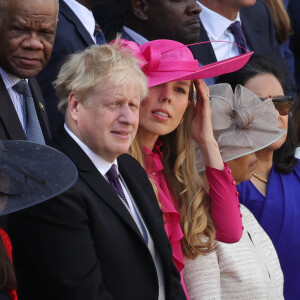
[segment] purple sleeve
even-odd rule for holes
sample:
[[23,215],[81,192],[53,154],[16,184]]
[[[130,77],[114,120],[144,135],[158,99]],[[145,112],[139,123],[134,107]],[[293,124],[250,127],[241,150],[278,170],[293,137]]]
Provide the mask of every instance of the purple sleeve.
[[216,230],[216,240],[226,243],[234,243],[240,240],[243,232],[243,229],[240,211],[240,206],[238,196],[239,195],[236,187],[236,183],[232,176],[231,171],[226,163],[224,163],[224,170],[218,170],[210,167],[206,167],[206,174],[210,188],[209,193],[211,200],[211,211]]

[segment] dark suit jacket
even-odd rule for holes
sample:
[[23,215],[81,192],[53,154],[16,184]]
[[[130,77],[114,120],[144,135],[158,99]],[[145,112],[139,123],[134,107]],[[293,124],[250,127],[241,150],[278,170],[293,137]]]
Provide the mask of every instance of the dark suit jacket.
[[121,31],[123,26],[124,20],[124,7],[123,0],[113,0],[99,4],[93,8],[93,13],[96,21],[101,27],[105,36],[106,40],[109,42],[115,38],[117,33]]
[[[9,232],[14,248],[14,263],[17,274],[20,299],[83,300],[117,299],[124,300],[153,300],[158,298],[158,284],[155,266],[148,248],[134,221],[126,208],[112,188],[81,149],[66,132],[62,130],[54,141],[54,145],[72,159],[77,166],[79,173],[79,178],[76,184],[68,191],[58,197],[9,217]],[[170,244],[164,230],[162,215],[151,185],[143,168],[131,156],[124,154],[118,158],[119,169],[138,207],[160,255],[165,276],[166,294],[166,299],[185,299],[178,272],[172,261]]]
[[[257,0],[254,6],[241,8],[240,15],[242,23],[242,27],[248,46],[257,54],[263,55],[273,61],[281,67],[282,67],[288,77],[288,88],[293,94],[295,91],[292,82],[292,76],[288,70],[287,65],[281,55],[277,41],[273,21],[269,11],[264,2],[260,0]],[[190,48],[196,58],[204,64],[215,62],[217,60],[213,49],[211,43],[207,43],[201,45],[191,46]],[[200,37],[199,42],[209,41],[209,39],[205,27],[201,22]]]
[[[3,81],[0,75],[0,106],[1,104],[0,113],[0,139],[9,140],[27,140],[26,136],[12,101]],[[28,80],[34,102],[37,114],[44,136],[46,142],[50,140],[50,130],[47,115],[45,110],[45,106],[43,98],[41,91],[37,82],[34,78]]]
[[60,68],[65,61],[67,56],[82,50],[95,43],[83,25],[74,13],[64,1],[60,0],[59,3],[59,14],[58,16],[59,20],[57,28],[55,41],[52,54],[49,63],[37,77],[39,83],[44,97],[52,134],[62,125],[64,118],[62,114],[57,109],[58,99],[54,89],[52,83],[56,78]]

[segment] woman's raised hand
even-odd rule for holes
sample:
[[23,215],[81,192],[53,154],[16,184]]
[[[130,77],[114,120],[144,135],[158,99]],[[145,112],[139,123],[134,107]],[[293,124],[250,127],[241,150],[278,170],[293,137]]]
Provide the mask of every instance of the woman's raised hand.
[[192,135],[194,139],[198,145],[202,153],[206,166],[212,167],[220,170],[224,169],[224,165],[221,157],[218,145],[215,139],[213,134],[212,123],[212,115],[210,105],[209,89],[205,83],[202,79],[194,80],[194,85],[196,89],[197,95],[197,101],[192,103],[194,106],[194,114],[192,122]]

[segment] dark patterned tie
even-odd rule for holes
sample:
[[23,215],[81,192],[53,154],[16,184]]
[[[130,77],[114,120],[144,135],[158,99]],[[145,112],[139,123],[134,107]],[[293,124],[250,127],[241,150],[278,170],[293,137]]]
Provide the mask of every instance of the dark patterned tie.
[[102,30],[100,26],[96,23],[95,25],[94,36],[97,44],[100,45],[105,44],[106,42],[106,40]]
[[[121,197],[125,204],[129,207],[128,203],[121,185],[118,175],[115,165],[112,165],[112,166],[106,174],[107,177],[109,182],[117,194]],[[137,219],[140,225],[140,226],[144,240],[145,240],[146,244],[148,244],[148,235],[145,227],[141,219],[140,218],[138,213],[135,208],[134,209],[136,212]]]
[[233,35],[235,39],[235,43],[243,48],[238,47],[240,54],[242,54],[246,52],[246,40],[243,32],[241,27],[241,23],[239,21],[235,21],[237,22],[232,23],[228,28],[231,32]]
[[33,98],[28,84],[26,80],[22,80],[12,87],[18,93],[22,95],[25,103],[25,105],[23,105],[23,112],[24,116],[23,116],[25,123],[25,131],[27,135],[27,139],[32,142],[34,142],[40,144],[45,144],[44,136],[43,135],[37,115],[35,107]]
[[110,184],[118,195],[120,196],[127,206],[128,206],[128,203],[121,185],[118,175],[115,165],[112,165],[112,166],[106,174],[107,177]]

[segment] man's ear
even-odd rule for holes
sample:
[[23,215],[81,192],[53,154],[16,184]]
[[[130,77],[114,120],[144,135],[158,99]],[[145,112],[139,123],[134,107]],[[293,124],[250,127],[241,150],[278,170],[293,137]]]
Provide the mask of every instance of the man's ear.
[[75,120],[76,122],[78,115],[78,108],[79,102],[74,93],[73,92],[69,94],[68,101],[68,105],[69,113],[74,122]]
[[131,0],[131,5],[133,13],[137,18],[143,21],[147,21],[148,19],[148,6],[149,8],[148,0]]

